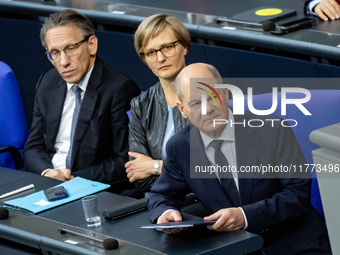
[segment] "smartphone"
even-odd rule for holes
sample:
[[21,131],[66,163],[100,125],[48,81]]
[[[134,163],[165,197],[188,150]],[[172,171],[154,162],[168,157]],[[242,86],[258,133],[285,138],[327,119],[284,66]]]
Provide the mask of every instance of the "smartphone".
[[289,33],[300,29],[309,27],[316,21],[312,18],[303,18],[291,22],[285,23],[279,26],[277,26],[277,29],[273,31],[270,32],[273,34],[275,34],[280,35]]
[[44,193],[48,201],[52,202],[53,201],[54,201],[68,197],[68,193],[67,192],[63,186],[58,186],[50,188],[44,190]]

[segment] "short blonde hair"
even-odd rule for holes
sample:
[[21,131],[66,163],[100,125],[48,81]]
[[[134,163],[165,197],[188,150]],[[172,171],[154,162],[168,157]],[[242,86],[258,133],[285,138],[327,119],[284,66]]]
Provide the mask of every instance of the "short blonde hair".
[[134,38],[134,43],[135,49],[140,58],[145,62],[143,51],[145,46],[149,40],[155,37],[161,33],[166,27],[170,27],[173,31],[177,40],[181,43],[183,47],[189,50],[191,43],[191,39],[190,34],[188,30],[179,19],[173,16],[169,16],[166,14],[155,14],[145,19],[138,27],[135,33]]

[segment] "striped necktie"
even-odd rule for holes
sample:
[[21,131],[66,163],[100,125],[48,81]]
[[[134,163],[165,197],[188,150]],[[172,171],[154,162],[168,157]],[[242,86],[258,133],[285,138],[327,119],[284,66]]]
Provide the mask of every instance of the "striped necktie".
[[71,163],[72,153],[73,143],[75,132],[77,121],[81,105],[82,100],[81,99],[81,95],[82,89],[77,85],[73,85],[72,88],[73,92],[75,95],[75,106],[72,121],[71,131],[70,138],[70,146],[66,159],[66,167],[67,169],[71,169]]

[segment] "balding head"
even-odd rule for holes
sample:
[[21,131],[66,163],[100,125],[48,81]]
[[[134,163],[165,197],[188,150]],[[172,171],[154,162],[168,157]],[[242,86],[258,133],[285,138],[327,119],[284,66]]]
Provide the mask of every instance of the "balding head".
[[184,91],[190,93],[190,79],[193,78],[214,78],[216,79],[216,83],[222,83],[222,79],[217,69],[213,66],[208,64],[202,63],[196,63],[189,65],[182,69],[182,71],[177,75],[175,83],[176,91],[178,99],[183,103],[183,96],[185,92]]
[[[216,68],[210,65],[202,63],[196,63],[186,67],[180,72],[176,78],[175,87],[176,85],[176,92],[179,99],[177,103],[178,108],[184,118],[189,118],[191,123],[202,132],[210,137],[215,138],[219,136],[224,129],[225,125],[214,126],[214,119],[223,119],[228,120],[229,113],[228,106],[229,98],[227,89],[214,89],[215,84],[221,84],[222,80],[220,75]],[[203,104],[207,111],[203,114]],[[218,97],[220,101],[217,103],[215,99]],[[209,96],[205,99],[202,98],[208,94]]]

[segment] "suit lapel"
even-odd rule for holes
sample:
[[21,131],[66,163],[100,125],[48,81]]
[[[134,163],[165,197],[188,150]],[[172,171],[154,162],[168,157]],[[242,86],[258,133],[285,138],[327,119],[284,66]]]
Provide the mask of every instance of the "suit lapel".
[[[235,130],[236,151],[238,170],[242,166],[253,166],[257,164],[257,160],[259,151],[259,138],[253,134],[257,128],[237,126],[236,125]],[[243,173],[239,172],[238,175],[239,189],[241,201],[241,205],[249,204],[251,197],[252,190],[253,184],[254,178],[253,180],[254,174],[252,173]],[[244,118],[247,124],[248,119],[246,115],[242,116],[234,115],[235,122],[242,122]]]
[[77,122],[73,144],[73,149],[71,162],[71,166],[72,166],[78,154],[80,148],[81,142],[83,139],[90,124],[91,120],[93,117],[93,113],[95,109],[98,97],[98,93],[97,88],[101,84],[101,80],[103,68],[103,64],[101,60],[97,58],[91,76],[89,80],[88,84],[81,106]]
[[55,148],[54,147],[55,141],[57,136],[60,124],[66,93],[67,88],[66,83],[63,79],[60,78],[60,80],[55,88],[52,88],[51,94],[50,92],[49,104],[49,108],[47,118],[46,125],[49,125],[46,128],[46,141],[47,147]]

